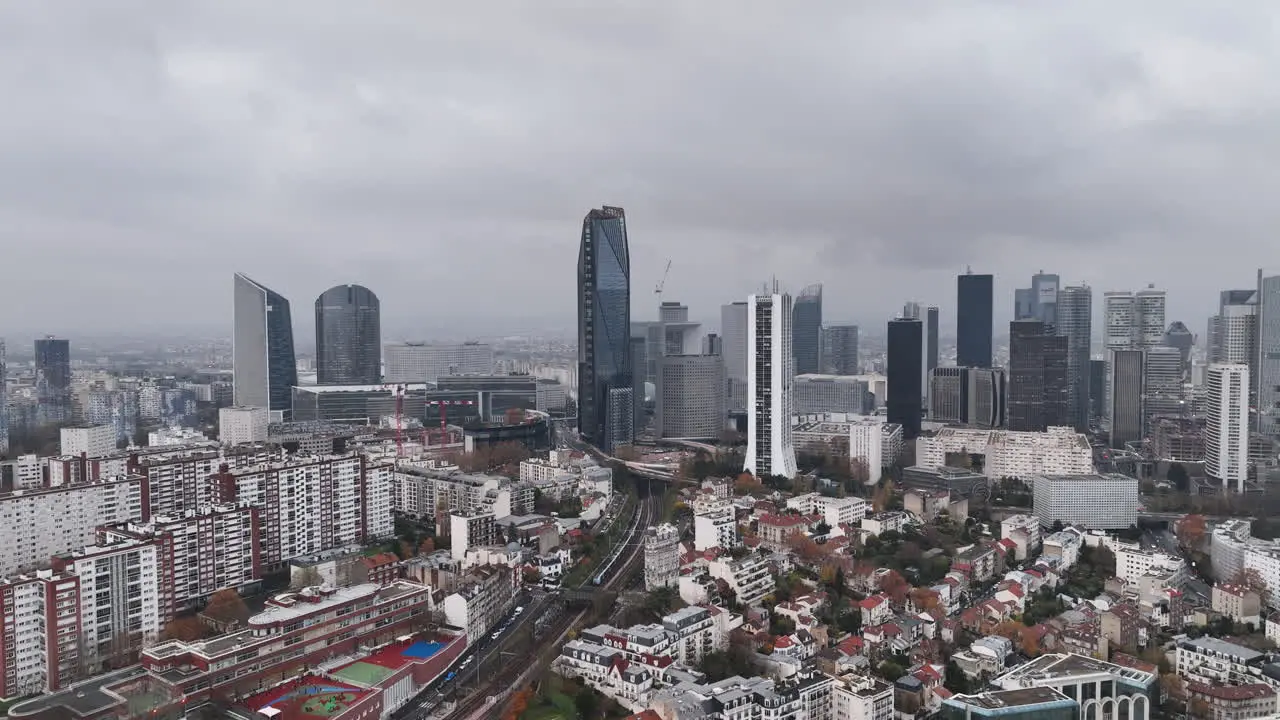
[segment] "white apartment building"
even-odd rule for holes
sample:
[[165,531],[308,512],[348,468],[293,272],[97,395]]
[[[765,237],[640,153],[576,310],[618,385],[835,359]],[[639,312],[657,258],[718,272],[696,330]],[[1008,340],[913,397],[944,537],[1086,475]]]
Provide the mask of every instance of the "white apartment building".
[[0,577],[45,566],[52,556],[77,550],[94,542],[96,528],[101,525],[147,519],[147,509],[144,504],[144,481],[141,477],[131,476],[112,480],[53,488],[20,490],[0,497]]
[[0,677],[3,697],[10,698],[58,690],[78,680],[81,671],[79,655],[81,628],[79,577],[42,570],[30,575],[14,576],[0,582],[0,642],[6,650],[0,654]]
[[181,427],[163,428],[148,432],[147,447],[183,446],[195,443],[204,443],[210,441],[204,434],[192,428]]
[[[1269,607],[1280,607],[1280,544],[1256,541],[1244,544],[1242,569],[1256,571],[1267,587],[1267,603]],[[1220,577],[1220,581],[1231,581],[1233,577]]]
[[1015,559],[1021,561],[1035,556],[1040,551],[1042,534],[1039,517],[1028,514],[1020,514],[1006,517],[1001,523],[1001,538],[1011,540],[1015,546]]
[[[197,446],[193,448],[176,448],[171,451],[155,452],[143,455],[126,455],[118,457],[122,464],[121,472],[136,472],[146,479],[149,512],[151,516],[180,516],[189,511],[199,510],[214,502],[216,488],[212,479],[224,465],[233,470],[284,460],[284,453],[264,446],[246,446],[227,451]],[[114,463],[118,460],[114,456],[103,461]]]
[[519,569],[499,566],[483,565],[472,569],[462,581],[456,591],[445,597],[442,604],[447,624],[465,629],[469,644],[474,643],[485,636],[512,608],[517,586]]
[[1219,581],[1230,581],[1245,567],[1244,558],[1247,546],[1264,543],[1252,539],[1251,522],[1247,519],[1230,519],[1219,522],[1213,529],[1210,539],[1210,559],[1215,579]]
[[116,438],[116,427],[109,425],[92,425],[77,427],[68,427],[60,429],[60,455],[81,456],[93,458],[114,454],[117,449]]
[[1175,660],[1175,671],[1182,679],[1213,685],[1228,685],[1257,682],[1261,679],[1261,666],[1266,659],[1264,654],[1242,646],[1216,638],[1206,636],[1198,638],[1185,638],[1177,641]]
[[708,570],[711,576],[725,581],[734,592],[738,602],[746,606],[755,605],[775,589],[775,581],[768,562],[763,556],[754,553],[740,560],[733,560],[726,557],[713,560],[708,563]]
[[479,343],[450,344],[399,343],[385,345],[383,349],[384,383],[428,382],[435,383],[439,377],[455,375],[488,375],[494,372],[494,355],[492,346]]
[[798,471],[792,428],[792,417],[794,413],[794,359],[792,351],[792,300],[790,295],[774,293],[748,296],[747,351],[748,443],[743,469],[758,477],[773,475],[794,478]]
[[496,545],[498,536],[494,515],[489,512],[476,511],[471,513],[450,513],[451,558],[460,562],[465,561],[469,548]]
[[1206,425],[1204,434],[1205,442],[1205,475],[1226,490],[1242,493],[1248,476],[1249,422],[1249,393],[1250,383],[1249,366],[1242,364],[1215,364],[1208,365],[1206,376],[1207,394],[1205,404]]
[[0,461],[0,476],[7,480],[11,479],[13,490],[41,487],[43,484],[43,464],[40,457],[34,454],[28,454],[19,456],[10,460]]
[[266,442],[268,438],[268,429],[270,414],[268,408],[260,407],[236,406],[219,408],[219,441],[224,445],[232,446],[248,443]]
[[[394,511],[416,517],[433,517],[439,511],[464,512],[488,511],[501,518],[514,514],[525,514],[532,511],[535,486],[545,495],[560,499],[577,491],[582,482],[582,475],[565,473],[555,476],[553,485],[534,481],[514,483],[503,476],[462,473],[453,466],[438,468],[414,463],[398,462],[392,476],[391,502]],[[558,484],[563,477],[563,484]]]
[[786,500],[786,508],[795,510],[802,515],[820,514],[827,525],[834,527],[847,523],[858,523],[866,516],[867,504],[865,499],[854,496],[841,498],[824,496],[812,491]]
[[850,671],[836,676],[833,689],[830,720],[894,720],[894,694],[893,685],[873,675]]
[[165,559],[156,543],[131,539],[99,545],[90,545],[77,552],[57,557],[53,568],[55,572],[74,574],[78,579],[82,645],[80,662],[88,668],[99,670],[107,663],[117,667],[132,659],[130,655],[158,641],[165,625],[172,616],[170,604],[165,596],[168,586],[164,574]]
[[797,450],[826,453],[833,447],[841,448],[847,446],[849,458],[865,463],[868,473],[868,483],[877,483],[882,476],[883,468],[891,466],[899,457],[903,448],[902,428],[900,424],[886,422],[885,416],[870,416],[841,413],[817,413],[797,415],[793,423],[793,437]]
[[1055,521],[1092,529],[1126,529],[1136,524],[1139,501],[1139,480],[1120,474],[1035,475],[1024,479],[1033,489],[1033,510],[1043,527],[1051,527]]
[[734,506],[722,500],[714,503],[710,503],[694,516],[694,547],[698,552],[716,548],[730,549],[740,544]]
[[932,437],[922,436],[916,439],[917,466],[931,468],[946,466],[947,454],[958,453],[984,456],[984,474],[992,479],[1015,478],[1025,479],[1034,475],[1057,475],[1088,474],[1094,471],[1092,450],[1086,437],[1068,427],[1051,427],[1045,432],[991,430],[962,428],[943,428]]
[[1186,563],[1179,557],[1152,550],[1144,550],[1137,544],[1110,542],[1108,546],[1116,557],[1116,576],[1128,583],[1137,583],[1141,577],[1152,572],[1174,574],[1176,588],[1187,575]]
[[647,529],[644,541],[644,561],[645,587],[648,592],[661,587],[674,587],[678,583],[680,568],[680,555],[679,532],[675,525],[665,523]]
[[886,511],[866,516],[861,522],[861,529],[869,534],[878,536],[891,531],[901,533],[911,520],[910,514],[903,511]]

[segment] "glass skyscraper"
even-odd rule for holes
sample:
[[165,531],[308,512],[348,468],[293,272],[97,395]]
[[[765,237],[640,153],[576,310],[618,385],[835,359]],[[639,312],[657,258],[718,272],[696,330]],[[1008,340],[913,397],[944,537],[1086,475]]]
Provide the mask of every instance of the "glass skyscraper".
[[920,320],[903,318],[889,321],[887,328],[887,393],[886,412],[888,421],[902,425],[904,439],[914,439],[920,434],[922,409],[922,378],[924,358],[923,326]]
[[321,385],[358,385],[379,383],[381,375],[380,303],[376,295],[368,289],[359,285],[339,285],[326,291],[318,297],[315,303],[317,383]]
[[795,370],[795,374],[822,373],[821,356],[822,306],[822,284],[815,284],[807,287],[795,298],[792,310],[792,342]]
[[989,274],[975,274],[969,272],[957,278],[957,366],[988,368],[992,366],[993,317],[993,276]]
[[234,400],[237,406],[265,407],[287,420],[291,417],[292,389],[298,382],[289,303],[284,297],[237,272],[234,277],[234,317],[233,340]]
[[1075,429],[1082,432],[1088,429],[1091,413],[1090,408],[1091,386],[1090,363],[1092,335],[1092,292],[1088,286],[1067,286],[1057,291],[1055,330],[1058,334],[1067,337],[1068,353],[1068,378],[1069,400],[1072,424]]
[[47,424],[66,422],[71,419],[71,378],[69,341],[50,336],[35,340],[34,346],[36,367],[37,409],[38,423]]
[[604,206],[590,211],[583,220],[578,267],[578,416],[579,432],[584,440],[607,452],[634,441],[635,392],[632,372],[629,251],[624,209],[617,207]]

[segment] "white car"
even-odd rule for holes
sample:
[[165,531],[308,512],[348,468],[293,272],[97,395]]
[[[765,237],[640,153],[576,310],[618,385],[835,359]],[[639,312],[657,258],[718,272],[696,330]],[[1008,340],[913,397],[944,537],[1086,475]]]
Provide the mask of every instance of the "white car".
[[515,608],[514,614],[518,616],[519,615],[523,612],[524,608],[523,606],[519,606]]

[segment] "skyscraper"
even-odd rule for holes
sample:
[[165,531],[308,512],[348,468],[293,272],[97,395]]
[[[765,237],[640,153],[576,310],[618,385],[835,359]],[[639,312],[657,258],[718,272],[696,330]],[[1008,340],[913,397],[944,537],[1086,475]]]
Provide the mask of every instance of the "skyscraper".
[[1273,438],[1280,437],[1280,275],[1268,275],[1262,270],[1258,270],[1258,286],[1257,351],[1254,366],[1258,378],[1253,384],[1256,389],[1258,414],[1257,425],[1259,432]]
[[1165,320],[1166,292],[1149,287],[1135,293],[1124,291],[1109,291],[1104,294],[1104,345],[1106,349],[1147,349],[1162,344],[1166,324]]
[[1052,326],[1036,319],[1010,322],[1008,385],[1006,400],[1006,412],[1008,429],[1018,431],[1045,431],[1048,427],[1071,425],[1068,372],[1068,340],[1065,336],[1054,335]]
[[655,427],[659,436],[665,438],[716,439],[724,428],[726,418],[724,365],[720,356],[711,354],[699,355],[666,355],[662,359],[656,395]]
[[340,285],[329,289],[320,295],[315,302],[317,383],[321,385],[344,385],[377,384],[381,379],[380,303],[376,295],[366,288],[358,285]]
[[747,386],[748,349],[747,342],[748,304],[744,302],[731,303],[721,307],[721,331],[724,363],[726,368],[728,408],[730,412],[740,412],[747,409]]
[[904,439],[910,439],[918,436],[920,431],[922,402],[921,381],[923,358],[923,328],[920,320],[900,318],[887,322],[887,382],[886,411],[888,422],[902,425]]
[[1078,432],[1088,430],[1090,418],[1090,400],[1091,392],[1090,361],[1092,333],[1092,290],[1087,286],[1066,286],[1057,291],[1055,330],[1057,334],[1067,337],[1069,405],[1071,412],[1071,424]]
[[776,291],[771,294],[751,295],[748,299],[747,345],[750,355],[748,366],[748,442],[744,469],[758,477],[777,475],[792,478],[798,473],[791,422],[794,411],[793,385],[795,373],[793,349],[791,345],[793,310],[791,296]]
[[37,399],[37,419],[40,424],[49,424],[65,422],[71,420],[71,380],[69,340],[49,336],[35,340],[35,360]]
[[792,325],[793,329],[793,351],[795,355],[795,374],[821,373],[821,359],[822,295],[823,286],[819,283],[804,288],[794,301]]
[[1014,320],[1020,320],[1035,319],[1035,297],[1033,288],[1020,288],[1015,290],[1015,307],[1013,317]]
[[[646,429],[648,417],[647,396],[647,382],[645,373],[639,370],[647,365],[648,346],[647,337],[643,336],[638,336],[633,332],[629,339],[629,347],[631,356],[633,399],[633,432],[638,435]],[[661,404],[661,399],[656,397],[656,383],[655,385],[655,405]]]
[[1205,475],[1227,491],[1243,492],[1248,473],[1249,420],[1248,409],[1249,367],[1244,364],[1213,363],[1208,366],[1206,374],[1207,395],[1205,406],[1206,423],[1205,432]]
[[939,307],[931,306],[926,309],[925,332],[926,339],[925,346],[925,369],[926,375],[938,366],[939,360]]
[[277,417],[287,420],[291,417],[292,388],[298,384],[289,301],[280,295],[240,273],[234,275],[233,367],[235,404],[239,406],[265,407]]
[[634,380],[632,372],[629,251],[624,209],[606,206],[588,212],[583,221],[578,268],[578,409],[579,431],[584,440],[607,452],[634,440]]
[[1047,274],[1042,271],[1032,276],[1033,317],[1048,325],[1056,324],[1059,286],[1059,276],[1055,274]]
[[1183,376],[1180,350],[1176,348],[1157,346],[1146,351],[1144,375],[1144,416],[1143,433],[1145,438],[1152,430],[1152,418],[1158,416],[1182,416],[1185,411],[1183,391]]
[[992,366],[993,317],[993,276],[989,274],[974,274],[970,271],[957,277],[957,366],[988,368]]
[[859,329],[857,325],[833,325],[824,328],[823,355],[826,373],[837,375],[855,375],[860,373],[859,352]]
[[931,421],[967,425],[984,428],[998,428],[1005,424],[1006,383],[1004,369],[987,369],[956,367],[938,367],[930,373],[929,404],[929,417]]
[[5,341],[0,337],[0,455],[7,455],[9,447],[7,394],[6,373]]
[[1182,370],[1184,380],[1189,378],[1191,357],[1191,351],[1195,342],[1194,334],[1189,331],[1185,324],[1180,321],[1172,321],[1165,333],[1163,341],[1164,346],[1175,348],[1179,351]]
[[1089,371],[1089,401],[1090,423],[1100,422],[1106,417],[1107,360],[1103,359],[1090,359],[1088,365]]
[[1207,358],[1209,363],[1238,364],[1252,364],[1257,361],[1258,293],[1257,288],[1245,290],[1230,290],[1220,291],[1219,312],[1210,318],[1208,329]]
[[1146,351],[1141,349],[1108,349],[1108,383],[1106,424],[1108,428],[1111,448],[1123,449],[1128,442],[1135,442],[1143,439],[1145,414],[1144,407],[1146,364]]

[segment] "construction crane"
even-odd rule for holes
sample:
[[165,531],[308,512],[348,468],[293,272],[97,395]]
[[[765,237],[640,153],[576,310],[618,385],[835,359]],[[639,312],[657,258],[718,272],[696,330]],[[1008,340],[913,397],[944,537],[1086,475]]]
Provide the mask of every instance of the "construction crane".
[[661,298],[672,263],[673,262],[668,258],[663,275],[659,283],[655,287],[655,293],[658,297],[659,302],[661,302]]
[[[426,406],[439,406],[440,430],[440,444],[442,448],[448,441],[447,418],[447,411],[449,406],[474,406],[476,401],[468,399],[463,399],[445,400],[440,399],[427,401]],[[429,431],[424,428],[423,440],[424,450],[428,442]]]
[[400,458],[404,456],[403,440],[403,410],[404,396],[407,389],[405,385],[401,384],[394,386],[393,390],[395,397],[395,419],[396,425],[395,429],[396,433],[395,437],[396,443],[396,457]]

